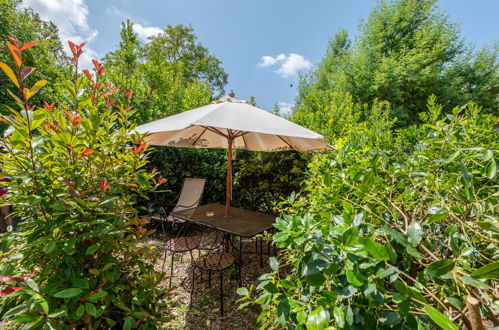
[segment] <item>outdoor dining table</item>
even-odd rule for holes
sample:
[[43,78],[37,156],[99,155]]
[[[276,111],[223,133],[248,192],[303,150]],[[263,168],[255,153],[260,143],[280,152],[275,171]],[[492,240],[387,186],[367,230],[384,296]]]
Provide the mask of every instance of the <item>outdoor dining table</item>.
[[[219,230],[227,234],[235,236],[239,236],[239,249],[233,244],[231,245],[239,252],[240,262],[242,253],[251,253],[243,251],[243,238],[251,238],[266,231],[271,230],[275,221],[275,217],[271,215],[258,212],[244,210],[234,207],[230,208],[230,217],[225,217],[225,205],[217,203],[210,203],[193,208],[174,212],[170,215],[179,219],[200,224],[207,223],[213,225]],[[260,237],[260,262],[262,265],[263,245],[262,240]],[[230,240],[231,243],[234,241]]]

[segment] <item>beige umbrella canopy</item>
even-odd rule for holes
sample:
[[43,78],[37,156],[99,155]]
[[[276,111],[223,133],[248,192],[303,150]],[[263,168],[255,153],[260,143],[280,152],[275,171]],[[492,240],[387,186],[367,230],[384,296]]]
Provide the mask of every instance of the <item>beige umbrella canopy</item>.
[[249,104],[245,101],[226,96],[209,105],[151,122],[137,127],[134,131],[147,135],[146,142],[152,145],[165,146],[199,148],[228,148],[228,154],[226,204],[226,216],[230,215],[230,208],[232,173],[232,148],[242,148],[255,151],[271,151],[296,150],[302,152],[314,152],[330,150],[333,148],[325,143],[323,136]]

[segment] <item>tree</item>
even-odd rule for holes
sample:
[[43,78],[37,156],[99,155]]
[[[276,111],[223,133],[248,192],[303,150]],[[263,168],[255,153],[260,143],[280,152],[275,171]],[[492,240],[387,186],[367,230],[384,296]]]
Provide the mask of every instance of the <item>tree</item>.
[[140,45],[131,20],[122,23],[121,38],[118,49],[107,54],[103,59],[109,68],[109,77],[119,86],[123,88],[133,88],[135,92],[133,105],[141,109],[136,118],[136,122],[141,123],[171,115],[209,103],[215,95],[213,93],[223,93],[227,79],[227,75],[221,66],[221,62],[209,53],[205,47],[198,43],[192,29],[179,25],[174,27],[168,26],[163,33],[155,37],[151,37],[145,45]]
[[498,104],[496,95],[498,87],[497,52],[486,49],[475,52],[466,49],[459,33],[458,26],[438,10],[435,0],[393,0],[380,2],[371,12],[366,20],[360,24],[360,31],[351,44],[345,31],[340,31],[330,42],[329,48],[324,57],[311,74],[301,80],[297,105],[302,103],[308,93],[330,90],[351,94],[355,102],[361,104],[373,104],[376,100],[389,102],[392,110],[392,116],[398,119],[396,127],[405,126],[418,121],[418,112],[425,107],[426,98],[434,93],[448,112],[455,105],[463,105],[472,100],[484,105],[485,111],[496,111]]

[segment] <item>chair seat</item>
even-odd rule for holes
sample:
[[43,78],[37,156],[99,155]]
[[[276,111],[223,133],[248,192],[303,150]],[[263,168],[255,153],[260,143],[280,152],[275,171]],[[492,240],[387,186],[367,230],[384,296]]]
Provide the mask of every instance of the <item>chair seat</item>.
[[167,250],[174,252],[185,252],[193,250],[199,247],[201,241],[199,237],[177,237],[173,238],[168,241],[166,246]]
[[202,256],[195,260],[196,266],[203,269],[216,271],[217,270],[222,270],[227,268],[234,264],[235,260],[233,256],[229,254],[225,253],[211,253]]

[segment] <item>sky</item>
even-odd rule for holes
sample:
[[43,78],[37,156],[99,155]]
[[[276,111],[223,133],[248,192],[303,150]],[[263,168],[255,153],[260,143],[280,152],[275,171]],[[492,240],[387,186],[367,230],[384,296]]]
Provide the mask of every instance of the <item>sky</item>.
[[[298,74],[313,69],[325,53],[328,41],[339,29],[346,29],[352,37],[357,31],[360,20],[365,19],[377,0],[256,0],[249,1],[235,0],[24,0],[24,4],[33,8],[45,20],[50,20],[57,24],[62,41],[87,42],[84,61],[89,64],[91,58],[99,58],[118,47],[121,22],[129,17],[134,23],[134,29],[142,42],[147,42],[147,37],[158,34],[168,25],[184,24],[192,26],[199,42],[208,49],[210,53],[222,61],[222,66],[229,76],[226,92],[234,90],[237,98],[246,99],[254,96],[259,107],[269,110],[277,103],[283,112],[289,111],[295,101]],[[460,24],[461,33],[467,42],[479,47],[499,41],[499,21],[496,16],[499,11],[499,0],[440,0],[437,4],[450,20]]]

